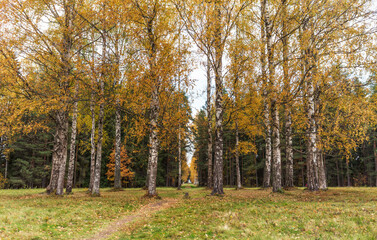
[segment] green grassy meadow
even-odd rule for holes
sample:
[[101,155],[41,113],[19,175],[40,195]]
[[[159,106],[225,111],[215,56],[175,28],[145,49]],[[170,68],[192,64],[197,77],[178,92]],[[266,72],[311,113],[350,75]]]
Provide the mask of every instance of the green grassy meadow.
[[[113,192],[109,189],[102,189],[101,197],[89,197],[84,190],[75,190],[73,195],[59,197],[42,194],[43,189],[21,190],[0,190],[0,239],[85,239],[104,229],[121,218],[135,213],[143,206],[154,201],[158,202],[167,199],[178,199],[177,203],[169,207],[153,214],[150,218],[142,217],[137,218],[112,235],[109,239],[377,239],[377,188],[331,188],[327,191],[312,193],[300,188],[280,193],[273,193],[269,190],[251,189],[235,190],[230,188],[226,189],[223,197],[209,196],[210,191],[203,188],[198,188],[189,186],[178,192],[175,188],[158,188],[162,200],[141,198],[146,192],[139,189],[129,189],[118,192]],[[183,196],[187,191],[191,199],[184,199]]]

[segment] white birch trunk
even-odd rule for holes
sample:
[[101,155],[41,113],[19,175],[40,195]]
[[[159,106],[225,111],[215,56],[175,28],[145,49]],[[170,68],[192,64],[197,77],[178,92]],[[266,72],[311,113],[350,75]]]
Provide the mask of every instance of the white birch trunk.
[[56,195],[63,195],[64,192],[65,174],[67,158],[68,136],[68,115],[66,111],[62,110],[57,115],[59,126],[57,126],[56,140],[56,144],[54,150],[55,153],[57,158],[58,166],[58,172],[57,176],[58,176],[56,188]]
[[271,186],[271,166],[272,152],[271,133],[270,114],[270,110],[269,105],[267,101],[267,96],[265,96],[264,105],[264,113],[265,133],[265,142],[266,146],[265,153],[265,162],[263,180],[263,188],[267,188]]
[[77,131],[77,121],[78,107],[78,103],[79,102],[75,101],[74,106],[72,120],[72,130],[71,137],[69,165],[68,166],[68,173],[67,180],[66,193],[69,194],[72,192],[73,184],[73,180],[75,172],[74,166],[75,160],[76,145]]
[[281,181],[281,161],[280,140],[280,131],[279,110],[275,101],[274,100],[272,104],[273,132],[272,136],[273,148],[273,163],[272,170],[273,176],[272,178],[273,192],[277,192],[280,191],[282,186]]
[[264,108],[263,112],[264,116],[265,132],[265,145],[266,143],[265,152],[265,161],[263,181],[263,188],[267,188],[271,186],[271,160],[272,156],[271,137],[270,113],[268,93],[267,86],[268,86],[266,70],[266,32],[265,28],[266,14],[266,10],[267,0],[261,0],[261,55],[260,62],[261,60],[262,81],[264,86],[263,93],[263,100]]
[[157,52],[155,40],[155,35],[153,27],[153,21],[156,19],[152,18],[146,19],[147,23],[147,29],[148,39],[150,44],[149,55],[149,67],[151,83],[151,90],[150,117],[150,124],[149,147],[149,152],[148,167],[149,173],[147,177],[147,183],[148,191],[147,195],[150,197],[157,196],[156,186],[158,161],[159,144],[158,131],[158,120],[160,111],[159,94],[159,80],[157,75],[156,77],[156,69],[157,65],[156,60],[156,52]]
[[318,181],[318,169],[316,153],[317,151],[316,143],[317,139],[317,133],[315,117],[314,90],[313,83],[313,79],[309,79],[308,86],[307,101],[308,106],[307,115],[309,123],[308,134],[308,139],[307,162],[307,182],[308,190],[315,191],[319,190]]
[[272,94],[271,108],[272,116],[272,150],[273,154],[272,165],[272,178],[273,192],[277,192],[280,191],[282,186],[281,181],[281,161],[280,138],[280,125],[279,110],[279,106],[277,98],[278,90],[278,86],[275,86],[275,76],[274,55],[272,43],[272,28],[269,17],[269,13],[267,1],[265,1],[265,22],[266,38],[267,54],[269,74],[269,81],[270,89],[276,90],[270,94]]
[[214,179],[212,195],[217,194],[224,194],[223,187],[223,93],[222,70],[222,59],[223,51],[221,43],[221,19],[222,19],[220,7],[220,3],[216,2],[215,7],[215,11],[217,22],[214,36],[215,46],[215,70],[216,98],[215,102],[216,122],[216,129],[215,148],[214,171],[213,177]]
[[319,185],[319,189],[321,190],[325,190],[327,189],[326,172],[324,154],[322,151],[318,150],[317,156],[318,160],[317,159],[318,167],[318,171]]
[[59,171],[59,160],[56,152],[58,148],[57,143],[58,145],[57,138],[57,133],[55,133],[54,138],[54,144],[52,156],[52,164],[51,171],[50,180],[49,184],[46,189],[47,195],[56,191],[58,179]]
[[285,183],[285,187],[289,188],[294,186],[293,179],[293,163],[292,130],[292,124],[291,107],[292,103],[290,101],[290,88],[291,90],[289,75],[288,57],[289,51],[288,53],[289,44],[287,32],[287,16],[288,18],[287,11],[287,0],[282,0],[282,13],[283,17],[282,24],[282,33],[283,55],[283,72],[284,76],[285,100],[284,112],[285,116],[285,141],[286,145],[285,147],[286,152],[286,166]]
[[94,178],[92,190],[92,195],[95,196],[99,196],[100,194],[100,178],[101,170],[102,154],[103,134],[104,111],[104,101],[103,97],[104,91],[104,79],[101,78],[101,99],[99,115],[98,122],[98,133],[97,150],[96,157],[94,174]]
[[106,68],[107,48],[106,50],[107,45],[106,40],[107,42],[107,37],[105,31],[102,31],[102,65],[100,81],[100,107],[98,119],[98,134],[97,149],[95,166],[92,193],[93,196],[100,196],[100,186],[101,168],[102,156],[103,134],[104,115],[105,101],[105,86]]
[[155,196],[157,195],[156,186],[157,171],[158,157],[159,144],[158,135],[158,127],[157,125],[159,113],[159,102],[157,86],[153,89],[152,96],[151,108],[150,127],[150,135],[149,139],[150,143],[149,156],[149,161],[148,165],[149,165],[148,188],[148,194],[150,197]]

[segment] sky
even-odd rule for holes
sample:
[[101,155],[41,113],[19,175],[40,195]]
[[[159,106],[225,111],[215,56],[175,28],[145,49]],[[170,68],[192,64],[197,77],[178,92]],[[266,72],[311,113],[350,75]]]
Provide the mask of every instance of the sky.
[[[192,116],[194,117],[199,111],[203,106],[205,106],[207,95],[206,89],[207,87],[207,83],[206,72],[205,67],[201,63],[190,75],[191,79],[195,80],[194,87],[189,93],[192,110]],[[213,83],[212,85],[212,94],[213,92]]]
[[[206,95],[207,81],[205,68],[203,60],[199,58],[197,61],[196,67],[191,73],[189,77],[194,80],[194,88],[190,89],[188,93],[192,110],[192,117],[194,118],[196,114],[200,111],[200,109],[204,107],[206,102]],[[193,154],[194,148],[193,150],[193,146],[190,146],[190,149],[188,149],[186,157],[187,157],[188,163],[190,166]],[[212,88],[212,94],[213,92],[213,86]]]

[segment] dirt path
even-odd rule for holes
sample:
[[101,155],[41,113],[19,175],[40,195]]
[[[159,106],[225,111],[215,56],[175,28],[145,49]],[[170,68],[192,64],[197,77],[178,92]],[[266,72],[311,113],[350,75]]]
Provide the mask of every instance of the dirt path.
[[113,234],[121,229],[131,222],[138,218],[147,217],[156,212],[169,208],[173,206],[177,203],[178,199],[164,199],[166,200],[161,200],[156,202],[150,203],[144,206],[130,215],[124,217],[115,222],[111,223],[108,227],[102,230],[92,237],[87,239],[88,240],[92,240],[105,239],[109,237]]

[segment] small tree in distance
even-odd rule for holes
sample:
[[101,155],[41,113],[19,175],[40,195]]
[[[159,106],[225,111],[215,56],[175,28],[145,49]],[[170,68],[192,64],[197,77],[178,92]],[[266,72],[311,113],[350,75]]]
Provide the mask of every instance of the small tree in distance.
[[[130,183],[134,176],[134,172],[131,171],[129,167],[131,163],[131,158],[128,157],[126,149],[123,145],[122,147],[120,156],[121,160],[121,179],[123,184],[125,184]],[[108,170],[106,174],[108,180],[110,181],[114,181],[115,161],[115,150],[114,148],[110,155],[110,160],[108,164],[106,165],[108,169]]]

